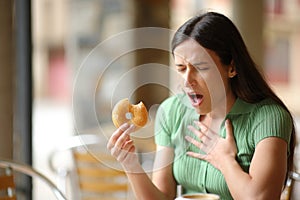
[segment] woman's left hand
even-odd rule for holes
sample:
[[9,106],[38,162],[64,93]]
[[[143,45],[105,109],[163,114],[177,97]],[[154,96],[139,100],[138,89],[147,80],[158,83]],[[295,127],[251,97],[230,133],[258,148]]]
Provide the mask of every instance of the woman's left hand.
[[225,120],[226,134],[226,138],[223,138],[200,122],[196,122],[196,124],[201,130],[197,130],[195,127],[191,126],[187,127],[200,139],[196,140],[189,136],[184,137],[188,141],[200,149],[204,154],[189,151],[187,154],[188,155],[196,158],[205,160],[211,164],[216,168],[220,170],[220,168],[225,159],[235,159],[237,153],[237,149],[235,141],[233,134],[233,130],[232,125],[229,119]]

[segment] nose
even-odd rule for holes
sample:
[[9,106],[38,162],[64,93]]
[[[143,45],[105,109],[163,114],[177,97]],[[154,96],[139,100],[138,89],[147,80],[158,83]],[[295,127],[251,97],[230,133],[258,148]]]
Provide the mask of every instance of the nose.
[[196,82],[195,75],[196,77],[196,73],[193,66],[188,66],[184,77],[184,86],[187,87],[191,87],[195,86]]

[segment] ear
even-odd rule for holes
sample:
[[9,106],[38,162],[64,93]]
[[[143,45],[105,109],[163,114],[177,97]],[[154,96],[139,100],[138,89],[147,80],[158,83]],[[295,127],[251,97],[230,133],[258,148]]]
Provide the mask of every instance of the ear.
[[230,64],[228,67],[228,77],[231,78],[232,78],[237,75],[236,69],[234,64],[232,60]]

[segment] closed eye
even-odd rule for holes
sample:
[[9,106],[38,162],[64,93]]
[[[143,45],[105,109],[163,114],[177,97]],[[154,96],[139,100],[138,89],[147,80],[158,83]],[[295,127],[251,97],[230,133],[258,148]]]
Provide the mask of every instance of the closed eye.
[[176,64],[176,68],[178,72],[184,72],[186,70],[186,66],[181,64]]
[[209,69],[209,67],[205,67],[201,66],[203,67],[196,67],[196,69],[200,71],[204,71]]
[[197,70],[204,71],[209,69],[211,67],[209,67],[207,62],[201,62],[199,63],[194,63],[193,65]]

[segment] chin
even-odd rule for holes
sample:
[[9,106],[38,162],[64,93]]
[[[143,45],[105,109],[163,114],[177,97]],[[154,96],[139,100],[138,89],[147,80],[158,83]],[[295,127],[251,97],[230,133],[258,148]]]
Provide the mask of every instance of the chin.
[[198,114],[203,115],[205,115],[209,113],[211,111],[207,111],[210,109],[202,109],[204,108],[201,109],[200,107],[196,107],[198,108],[195,108],[195,110]]

